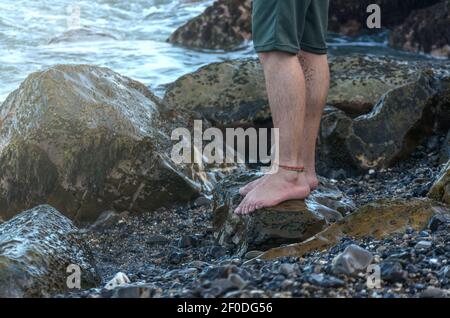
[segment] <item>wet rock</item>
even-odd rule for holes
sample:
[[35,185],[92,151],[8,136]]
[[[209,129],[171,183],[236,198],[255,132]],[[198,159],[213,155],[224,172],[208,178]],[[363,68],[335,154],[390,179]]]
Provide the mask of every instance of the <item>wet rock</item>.
[[450,159],[443,167],[441,172],[436,181],[430,190],[428,194],[429,197],[434,199],[439,200],[445,203],[450,204]]
[[79,266],[81,278],[80,283],[83,289],[97,286],[100,282],[92,257],[88,248],[78,237],[76,228],[71,221],[50,206],[42,205],[23,212],[7,222],[0,225],[0,297],[50,297],[58,293],[73,291],[67,286],[68,282],[76,287],[76,282],[68,279],[70,274],[74,274]]
[[227,178],[216,188],[214,208],[214,235],[220,245],[232,245],[240,255],[244,255],[250,249],[265,249],[283,244],[297,242],[304,240],[323,230],[329,222],[333,222],[342,218],[342,214],[350,212],[354,207],[351,201],[335,188],[331,186],[322,186],[305,201],[290,201],[273,208],[263,209],[250,216],[239,216],[234,213],[234,209],[242,199],[239,193],[239,188],[256,176],[251,173],[240,172]]
[[401,282],[405,281],[407,277],[407,273],[399,262],[384,262],[380,264],[381,278],[381,279],[391,283]]
[[251,38],[251,16],[252,0],[219,0],[214,2],[212,6],[208,7],[203,13],[180,27],[169,37],[168,41],[177,44],[192,48],[213,49],[232,49],[240,45],[242,42]]
[[340,254],[333,260],[333,266],[332,268],[333,272],[340,274],[353,275],[358,272],[365,271],[372,261],[373,259],[373,254],[357,245],[350,245]]
[[411,13],[403,23],[392,31],[388,42],[394,47],[413,52],[430,54],[441,57],[450,57],[450,2],[446,1],[441,1],[440,3]]
[[344,281],[335,277],[323,274],[311,274],[306,278],[308,282],[314,285],[326,288],[333,288],[342,287],[346,284],[345,283]]
[[83,28],[72,29],[67,31],[60,35],[53,38],[48,43],[51,44],[81,42],[105,41],[108,40],[118,40],[118,37],[108,32],[87,27],[81,27]]
[[410,200],[382,200],[370,203],[360,208],[355,212],[347,216],[342,220],[330,226],[321,232],[316,234],[309,239],[303,242],[282,247],[271,249],[260,256],[261,259],[271,259],[281,257],[294,256],[299,257],[312,251],[325,249],[340,241],[343,237],[363,238],[367,237],[384,238],[395,233],[402,233],[409,228],[420,230],[426,227],[431,217],[434,215],[442,214],[449,215],[449,209],[438,202],[424,199],[412,199]]
[[118,272],[105,286],[104,288],[108,290],[111,290],[116,288],[122,286],[126,285],[130,283],[130,280],[126,274],[122,272]]
[[29,75],[16,91],[12,92],[0,108],[0,215],[7,219],[24,209],[42,203],[49,203],[66,215],[80,223],[92,222],[105,210],[125,211],[123,210],[147,211],[172,202],[191,200],[197,191],[195,185],[184,176],[165,154],[165,148],[171,145],[169,138],[161,133],[159,115],[159,100],[142,84],[105,68],[86,65],[58,65]]

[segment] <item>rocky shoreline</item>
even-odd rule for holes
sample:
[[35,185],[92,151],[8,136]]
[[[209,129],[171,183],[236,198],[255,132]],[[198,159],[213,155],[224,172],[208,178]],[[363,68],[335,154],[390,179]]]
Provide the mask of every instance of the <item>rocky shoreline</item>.
[[[176,127],[192,128],[193,119],[201,119],[206,127],[270,127],[271,120],[259,64],[251,59],[214,63],[184,76],[169,86],[163,99],[158,98],[142,84],[108,69],[90,65],[60,65],[32,74],[0,105],[0,281],[5,296],[60,297],[433,297],[448,295],[448,264],[450,184],[449,178],[450,70],[442,61],[403,61],[365,55],[331,58],[333,84],[321,127],[318,152],[321,186],[306,201],[291,201],[248,217],[239,217],[231,212],[240,199],[237,190],[239,185],[256,177],[255,167],[236,165],[175,163],[170,156],[171,146],[170,133]],[[79,264],[82,291],[72,289],[66,284],[67,267]],[[381,288],[367,289],[368,266],[380,266]]]
[[[410,228],[384,239],[343,237],[339,242],[327,250],[311,252],[301,257],[284,257],[274,260],[250,260],[262,252],[250,251],[241,257],[235,255],[228,249],[216,243],[213,236],[211,205],[207,200],[202,200],[201,206],[176,207],[142,215],[125,214],[117,216],[115,221],[104,228],[88,231],[84,235],[92,250],[105,285],[119,271],[127,274],[132,283],[114,290],[96,289],[65,295],[72,297],[148,297],[207,297],[404,297],[441,297],[450,296],[450,274],[448,260],[450,256],[450,219],[433,218],[423,230],[417,231]],[[435,179],[441,166],[427,156],[420,156],[420,146],[413,158],[397,165],[387,171],[337,182],[339,187],[357,189],[346,194],[360,205],[382,198],[403,197],[408,199],[424,197],[431,184],[418,183],[405,179],[405,177],[415,175],[419,178]],[[364,271],[353,275],[335,272],[334,258],[352,244],[357,245],[372,254],[373,264],[381,266],[381,288],[369,289],[366,284],[367,275]],[[425,176],[420,172],[423,167],[429,168],[429,175]],[[373,184],[381,185],[378,190],[373,191]],[[382,186],[388,179],[392,183]],[[357,186],[346,186],[356,182]],[[426,246],[421,249],[419,242]]]

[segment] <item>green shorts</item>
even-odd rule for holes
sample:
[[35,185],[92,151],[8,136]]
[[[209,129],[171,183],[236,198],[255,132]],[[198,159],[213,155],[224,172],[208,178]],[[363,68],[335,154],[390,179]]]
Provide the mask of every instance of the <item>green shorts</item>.
[[328,14],[329,0],[253,0],[253,39],[256,52],[281,51],[296,54],[301,50],[317,54],[327,54],[327,48],[326,39],[328,23]]

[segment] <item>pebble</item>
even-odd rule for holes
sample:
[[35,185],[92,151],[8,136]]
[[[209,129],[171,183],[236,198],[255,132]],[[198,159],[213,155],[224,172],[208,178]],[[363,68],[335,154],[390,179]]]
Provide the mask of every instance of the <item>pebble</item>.
[[432,242],[430,241],[421,240],[423,241],[419,241],[415,246],[415,249],[420,250],[427,250],[431,248],[432,244]]
[[344,281],[333,276],[331,276],[323,274],[312,274],[307,277],[307,281],[312,284],[314,285],[323,287],[328,288],[333,287],[333,288],[345,286],[345,282]]
[[170,264],[177,265],[181,263],[183,259],[186,255],[185,253],[175,251],[171,253],[170,253],[168,257],[168,261]]
[[372,261],[374,257],[372,253],[355,244],[351,244],[340,254],[334,258],[332,266],[333,273],[339,274],[352,275],[358,272],[366,270]]
[[130,283],[130,280],[126,274],[122,272],[118,272],[105,286],[104,288],[108,290],[111,290],[116,288],[122,286],[126,285]]
[[296,265],[294,264],[284,263],[286,264],[281,264],[279,268],[279,272],[287,277],[289,277],[295,274],[296,269]]
[[441,298],[445,297],[447,293],[443,290],[439,288],[433,287],[428,287],[421,293],[421,297],[424,298]]

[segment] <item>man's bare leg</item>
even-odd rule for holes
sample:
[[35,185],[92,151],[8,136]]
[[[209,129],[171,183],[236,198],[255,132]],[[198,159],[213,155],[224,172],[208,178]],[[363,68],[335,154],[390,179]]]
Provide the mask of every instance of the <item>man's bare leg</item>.
[[[315,154],[316,142],[320,125],[320,121],[327,98],[329,85],[329,71],[327,55],[318,55],[302,51],[299,55],[299,59],[301,63],[306,82],[306,108],[304,126],[304,148],[299,150],[305,164],[306,177],[311,190],[317,189],[318,181],[315,169]],[[268,176],[265,176],[250,183],[240,189],[241,195],[245,195],[252,190]]]
[[[305,107],[305,81],[302,69],[297,56],[282,52],[260,53],[260,59],[264,69],[270,107],[275,128],[279,128],[280,141],[279,148],[280,165],[297,166],[303,166],[304,164],[301,152],[303,148]],[[280,169],[276,173],[265,176],[257,186],[247,194],[235,212],[239,214],[248,214],[259,208],[275,206],[282,202],[289,200],[306,198],[311,191],[304,173]]]
[[305,167],[306,177],[312,191],[316,189],[319,183],[317,177],[315,167],[315,162],[316,144],[320,126],[320,122],[327,98],[330,78],[327,55],[322,55],[314,54],[303,51],[299,54],[299,59],[303,69],[306,83],[306,107],[304,127],[304,140],[302,152]]

